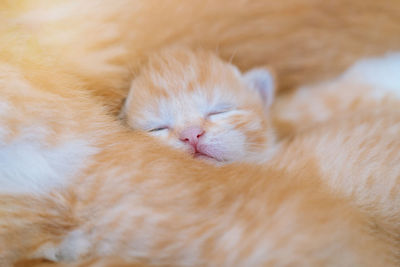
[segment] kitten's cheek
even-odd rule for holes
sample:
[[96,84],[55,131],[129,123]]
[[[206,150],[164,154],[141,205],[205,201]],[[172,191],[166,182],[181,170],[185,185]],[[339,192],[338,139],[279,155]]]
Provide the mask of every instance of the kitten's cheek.
[[158,131],[148,132],[148,134],[154,137],[159,138],[159,139],[164,141],[168,139],[169,134],[168,131],[164,130],[160,131]]

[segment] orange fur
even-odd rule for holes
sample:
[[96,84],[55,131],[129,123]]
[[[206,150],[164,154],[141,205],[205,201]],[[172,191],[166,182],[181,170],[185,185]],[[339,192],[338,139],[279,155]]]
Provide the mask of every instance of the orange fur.
[[[279,138],[286,138],[308,129],[317,123],[329,120],[338,116],[366,111],[369,112],[376,109],[378,110],[382,107],[389,109],[396,110],[400,101],[399,97],[388,91],[383,88],[377,88],[370,84],[359,79],[345,78],[342,77],[318,84],[306,86],[291,93],[286,94],[279,97],[272,107],[272,120]],[[377,94],[382,96],[376,96]]]
[[[274,87],[272,78],[267,70],[257,70],[262,73],[250,78],[263,83],[257,87],[252,85],[247,73],[242,74],[236,67],[221,60],[211,52],[201,50],[191,51],[183,47],[175,47],[164,50],[150,57],[146,65],[142,66],[140,74],[133,80],[129,94],[122,109],[120,116],[132,129],[146,131],[174,147],[182,149],[194,155],[223,162],[242,161],[253,162],[266,162],[273,153],[275,138],[268,116],[268,102],[272,102]],[[194,127],[203,133],[198,138],[194,137],[194,144],[181,138],[186,132]],[[263,93],[268,94],[265,100],[261,99]]]
[[32,0],[8,1],[2,3],[2,25],[12,25],[4,29],[18,33],[19,42],[36,44],[48,52],[53,51],[51,59],[62,62],[59,67],[82,78],[83,82],[97,95],[104,97],[107,104],[117,108],[122,96],[126,94],[132,74],[145,56],[161,48],[175,43],[215,50],[226,60],[230,60],[244,70],[265,64],[275,67],[283,89],[292,89],[296,86],[334,76],[360,57],[381,54],[387,51],[400,49],[400,20],[398,15],[400,6],[397,0],[377,1],[373,0],[337,1],[301,0],[286,0],[277,2],[272,0],[240,1],[218,0],[193,0],[184,2],[175,0],[166,2],[154,0],[122,0],[110,2],[102,0],[76,0],[72,1]]
[[[400,234],[400,219],[399,215],[400,195],[396,193],[400,190],[400,169],[396,167],[400,159],[397,137],[400,130],[397,108],[399,104],[400,80],[391,76],[399,74],[400,57],[396,54],[379,59],[361,61],[339,78],[313,86],[305,87],[294,93],[278,98],[273,111],[275,126],[283,139],[289,135],[294,137],[280,145],[292,147],[275,149],[281,151],[290,150],[284,162],[280,156],[272,157],[273,164],[287,169],[294,157],[293,151],[307,151],[317,158],[324,173],[323,178],[335,193],[348,197],[369,214],[377,218],[381,226],[394,236]],[[243,83],[239,75],[232,70],[232,66],[225,64],[214,56],[201,51],[191,52],[181,48],[177,51],[173,49],[155,55],[150,64],[143,67],[143,72],[132,85],[133,90],[125,105],[126,120],[135,128],[140,128],[140,122],[152,119],[151,112],[159,109],[158,105],[164,105],[164,112],[176,112],[189,124],[197,120],[199,109],[196,105],[201,96],[192,97],[192,90],[207,95],[206,101],[213,102],[216,95],[223,95],[226,88],[235,99],[248,110],[262,110],[262,104],[255,102],[249,103],[255,92],[241,87]],[[228,125],[220,121],[210,127],[220,127],[228,129],[224,134],[225,138],[229,138],[229,132],[238,128],[246,136],[246,126],[263,118],[268,122],[268,115],[258,111],[245,118],[246,123],[235,122],[235,115],[231,115],[232,119]],[[263,139],[255,153],[259,153],[260,158],[266,161],[264,150],[276,146],[273,140]],[[173,122],[164,142],[174,144],[176,138],[176,130]],[[375,85],[368,82],[368,73],[364,73],[366,68],[372,68],[373,72]],[[254,129],[260,135],[274,131],[269,123],[267,128]],[[248,155],[238,159],[240,161],[258,162]],[[383,76],[375,70],[387,66]],[[351,151],[342,150],[341,143],[347,144]],[[341,154],[340,159],[325,152],[330,150],[335,155]],[[235,155],[242,155],[242,150],[234,150]],[[380,167],[384,165],[391,166],[386,171]],[[289,130],[280,127],[284,124],[290,126]],[[384,147],[388,148],[384,155],[380,149]],[[347,136],[351,133],[354,137],[348,141]],[[387,134],[381,131],[382,127],[388,130]],[[205,136],[210,129],[207,123]],[[163,114],[156,114],[154,118],[159,118]],[[183,101],[187,106],[178,104]],[[180,57],[185,56],[185,63]],[[244,107],[237,105],[239,110]],[[355,117],[358,123],[353,123]],[[198,80],[199,75],[204,79]],[[391,78],[391,84],[387,84]],[[166,103],[161,101],[167,99]]]
[[[302,151],[303,143],[310,145],[327,139],[332,140],[327,144],[313,147],[322,167],[328,155],[323,155],[326,150],[332,151],[344,141],[338,141],[343,130],[347,134],[354,131],[354,137],[361,136],[359,141],[351,139],[348,146],[355,150],[351,156],[342,155],[339,160],[337,170],[343,169],[348,163],[351,167],[344,172],[334,171],[324,166],[326,173],[325,178],[330,186],[339,192],[355,199],[356,203],[367,209],[371,210],[374,216],[381,217],[383,222],[393,226],[400,233],[400,219],[398,211],[400,204],[400,195],[395,193],[400,191],[400,170],[396,166],[400,159],[399,148],[396,141],[400,128],[397,118],[397,107],[400,102],[400,79],[391,76],[400,74],[400,55],[394,54],[378,59],[361,61],[340,77],[330,81],[300,89],[296,92],[278,98],[273,111],[274,122],[277,131],[285,132],[287,128],[280,129],[281,124],[290,125],[291,145]],[[145,130],[142,126],[146,121],[163,116],[155,111],[172,112],[172,117],[168,134],[162,141],[174,144],[179,141],[179,118],[189,125],[199,121],[206,133],[198,139],[202,141],[213,128],[224,128],[223,137],[220,142],[227,142],[230,133],[237,130],[249,140],[254,137],[245,130],[251,125],[260,125],[264,127],[253,127],[254,134],[265,137],[256,145],[258,157],[245,154],[239,161],[257,162],[269,160],[264,151],[268,149],[277,150],[275,140],[271,137],[274,130],[269,122],[269,113],[264,113],[258,92],[249,89],[239,73],[233,66],[225,63],[212,54],[202,51],[190,51],[181,47],[167,50],[152,57],[132,85],[132,90],[125,104],[125,120],[134,128]],[[247,116],[234,114],[227,115],[228,123],[221,121],[212,121],[200,112],[203,107],[196,106],[201,99],[206,107],[217,100],[226,102],[235,104],[234,112],[245,110]],[[346,174],[350,174],[356,165],[359,173],[350,181],[346,181]],[[375,152],[376,147],[387,147],[390,152],[386,156]],[[382,174],[380,168],[383,164],[391,167],[386,174]],[[287,162],[281,163],[278,155],[278,160],[272,158],[276,164],[287,168]],[[368,80],[368,74],[378,76],[378,81],[373,76],[375,85]],[[365,132],[370,119],[376,124]],[[387,67],[383,77],[376,69]],[[354,117],[363,119],[355,125],[351,122]],[[239,149],[232,151],[236,155],[242,155],[243,151]],[[380,131],[381,127],[390,130],[387,135]],[[245,145],[247,150],[252,149],[254,142]],[[317,128],[327,128],[329,123],[327,134]],[[364,73],[366,68],[373,68],[371,73]],[[300,132],[306,132],[306,137],[299,137]],[[316,141],[307,141],[315,134]],[[240,137],[233,141],[240,144]],[[288,137],[281,133],[282,140]],[[289,155],[290,161],[294,155]],[[387,84],[391,78],[393,82]],[[363,165],[366,160],[369,164]]]
[[[21,112],[19,116],[31,114],[36,104],[42,112],[34,113],[35,122],[50,123],[49,129],[54,129],[52,123],[63,121],[56,132],[47,132],[54,137],[64,134],[69,138],[58,141],[64,143],[85,135],[99,151],[85,160],[86,170],[68,181],[68,188],[51,189],[47,196],[2,196],[3,203],[0,207],[2,223],[8,227],[1,229],[1,263],[5,266],[17,259],[33,257],[45,257],[55,260],[70,260],[81,257],[119,256],[129,261],[165,265],[197,266],[206,263],[213,265],[272,265],[279,264],[320,265],[357,265],[370,266],[395,264],[393,251],[396,247],[380,228],[379,220],[374,219],[364,212],[360,212],[342,197],[336,197],[321,183],[328,175],[323,168],[326,157],[363,152],[350,149],[353,140],[361,141],[360,137],[353,134],[353,128],[361,123],[375,124],[374,119],[363,121],[354,120],[348,131],[342,132],[343,140],[336,143],[336,150],[328,154],[314,151],[315,157],[294,157],[298,162],[286,158],[286,154],[301,154],[311,150],[306,138],[315,138],[322,141],[337,131],[336,127],[328,128],[323,135],[312,134],[304,136],[305,147],[299,151],[297,146],[289,146],[279,162],[284,165],[288,163],[284,171],[274,164],[265,167],[230,165],[218,168],[188,159],[182,154],[172,150],[139,133],[127,132],[81,90],[73,87],[75,80],[53,71],[51,77],[62,86],[48,82],[37,88],[34,81],[42,75],[33,69],[23,68],[32,75],[25,81],[18,75],[3,75],[1,99]],[[23,109],[28,102],[18,96],[21,92],[21,88],[37,99],[28,106],[32,109]],[[392,152],[376,143],[369,147],[381,155]],[[377,178],[392,166],[384,165],[374,174]],[[45,131],[32,136],[32,142],[38,142]],[[386,131],[390,136],[390,128],[382,127],[380,135]],[[360,167],[371,164],[371,160],[367,158]],[[18,125],[23,128],[30,121],[21,121]],[[54,108],[54,103],[63,104],[63,109]],[[22,135],[16,134],[13,140],[17,140]],[[81,110],[86,111],[85,116],[80,115]],[[352,166],[359,166],[357,162],[353,162]],[[10,209],[11,202],[15,208]],[[3,127],[9,124],[2,122]],[[51,145],[44,141],[43,145]]]
[[[219,168],[186,158],[184,154],[165,147],[147,136],[127,131],[108,114],[100,101],[87,92],[92,90],[108,99],[126,89],[129,78],[125,67],[134,59],[139,61],[143,54],[178,39],[194,44],[199,38],[204,39],[203,46],[213,48],[216,43],[228,43],[220,53],[228,58],[237,49],[240,53],[234,61],[244,68],[263,61],[261,54],[271,58],[284,75],[294,69],[286,85],[312,80],[343,67],[361,54],[375,53],[398,46],[396,2],[359,1],[327,3],[296,0],[272,5],[270,1],[257,2],[244,8],[245,1],[231,2],[180,2],[181,7],[159,3],[158,10],[154,1],[113,3],[102,6],[91,0],[77,10],[78,2],[63,5],[72,9],[57,9],[58,2],[49,10],[31,11],[33,6],[6,1],[11,6],[22,5],[4,16],[1,31],[0,107],[7,111],[0,114],[0,151],[21,141],[21,146],[40,146],[38,152],[61,148],[76,140],[83,140],[93,151],[74,164],[77,172],[70,176],[53,166],[57,174],[54,178],[64,182],[53,187],[42,186],[31,193],[8,193],[1,187],[0,220],[0,265],[7,266],[25,258],[47,258],[55,260],[73,260],[79,258],[115,257],[128,262],[158,265],[187,266],[211,265],[215,266],[252,265],[397,266],[399,262],[397,237],[386,233],[392,226],[383,225],[380,209],[369,209],[369,203],[376,203],[371,192],[381,192],[379,187],[372,186],[388,175],[399,176],[393,165],[397,158],[399,114],[391,110],[372,113],[363,113],[348,122],[342,121],[303,133],[285,145],[276,162],[264,166],[228,165]],[[337,177],[355,184],[365,177],[362,170],[371,167],[372,178],[367,177],[364,192],[359,195],[344,183],[334,186]],[[255,13],[264,18],[264,10],[270,10],[269,25],[280,32],[258,36],[255,46],[251,37],[265,31],[265,23],[260,23]],[[321,33],[318,44],[331,46],[333,53],[315,53],[315,41],[303,37],[308,33]],[[377,14],[377,6],[388,13],[378,23],[370,19]],[[368,135],[356,135],[359,127],[377,129]],[[385,38],[377,38],[372,29],[386,28]],[[299,24],[298,18],[306,25],[299,35],[292,34]],[[330,62],[328,55],[337,60],[338,64],[325,71]],[[28,180],[17,189],[29,188],[34,181]],[[133,24],[146,31],[130,33]],[[339,17],[344,17],[343,24],[331,23]],[[350,52],[342,57],[335,58],[343,49]],[[196,25],[197,21],[205,21],[197,26],[198,32],[187,25]],[[377,156],[384,161],[379,167],[375,166]],[[303,62],[296,57],[296,51],[301,51]],[[396,189],[388,196],[397,200]],[[359,12],[341,12],[355,9],[365,7]],[[176,30],[168,33],[160,25]],[[319,19],[316,27],[311,24],[314,18]],[[298,39],[310,41],[299,46]],[[347,164],[342,170],[343,162],[331,160],[339,158]],[[395,145],[388,148],[385,139]],[[96,25],[105,26],[100,33]],[[45,155],[49,163],[53,154]],[[368,158],[369,151],[376,156]],[[353,31],[361,32],[355,37]],[[161,18],[152,23],[154,17]]]

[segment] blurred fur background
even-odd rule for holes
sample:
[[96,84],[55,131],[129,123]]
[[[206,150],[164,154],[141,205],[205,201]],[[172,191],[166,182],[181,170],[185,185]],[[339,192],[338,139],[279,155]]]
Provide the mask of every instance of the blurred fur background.
[[[277,73],[281,90],[287,90],[299,85],[313,82],[334,76],[359,58],[368,56],[377,55],[390,51],[400,50],[400,2],[396,0],[334,0],[325,1],[317,0],[190,0],[186,1],[168,0],[25,0],[19,1],[8,0],[0,2],[1,34],[0,54],[17,54],[29,44],[36,56],[44,55],[66,72],[79,76],[85,84],[97,95],[106,97],[106,102],[112,105],[119,103],[121,95],[125,95],[129,83],[139,64],[147,54],[171,44],[185,44],[189,46],[199,46],[217,51],[225,59],[230,60],[244,70],[261,65],[273,66]],[[14,50],[10,51],[10,43]]]

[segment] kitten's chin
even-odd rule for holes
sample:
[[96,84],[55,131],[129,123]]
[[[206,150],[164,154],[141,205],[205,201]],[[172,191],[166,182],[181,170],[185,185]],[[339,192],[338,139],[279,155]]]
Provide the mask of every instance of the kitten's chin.
[[224,163],[225,161],[220,152],[211,146],[203,143],[202,144],[198,144],[196,148],[194,148],[191,146],[186,146],[184,149],[186,152],[193,156],[193,158],[202,160],[216,164],[217,163]]

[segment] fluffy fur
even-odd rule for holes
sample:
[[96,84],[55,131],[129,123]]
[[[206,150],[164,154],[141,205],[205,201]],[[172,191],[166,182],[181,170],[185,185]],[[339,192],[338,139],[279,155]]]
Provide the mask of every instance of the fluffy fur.
[[[361,54],[376,53],[398,46],[398,1],[336,1],[332,3],[316,1],[254,1],[251,5],[246,1],[190,1],[177,4],[148,0],[111,2],[91,1],[77,1],[35,9],[30,2],[2,2],[11,8],[2,14],[0,52],[1,69],[0,108],[8,111],[0,115],[0,150],[5,151],[17,143],[19,148],[43,159],[39,174],[24,183],[18,182],[18,190],[1,191],[0,200],[0,264],[5,267],[25,258],[45,258],[58,261],[88,258],[115,257],[127,262],[157,265],[188,266],[210,265],[217,266],[295,265],[354,266],[399,266],[397,235],[386,234],[394,225],[385,226],[380,216],[375,219],[364,199],[372,202],[379,188],[386,189],[381,177],[400,177],[393,163],[398,161],[398,124],[400,116],[396,111],[384,109],[328,124],[298,136],[277,156],[277,162],[263,166],[241,165],[228,165],[218,168],[190,159],[142,134],[126,131],[91,93],[113,101],[115,96],[128,88],[129,75],[126,69],[129,63],[140,61],[144,54],[168,43],[179,42],[194,43],[201,38],[203,46],[214,49],[216,44],[221,44],[221,53],[228,58],[238,51],[234,61],[243,67],[251,67],[269,57],[288,78],[287,86],[335,72]],[[24,180],[28,172],[19,169],[34,166],[13,161],[12,165],[2,166],[0,184],[10,184],[11,170],[17,170],[18,181]],[[358,194],[356,184],[363,178],[367,188],[372,182],[371,190]],[[54,154],[72,164],[53,164]],[[397,200],[399,190],[393,190],[387,196]],[[376,21],[377,10],[384,10],[386,14]],[[367,135],[362,129],[376,129]],[[47,186],[34,186],[38,180]],[[365,170],[371,168],[371,175],[365,175]],[[333,61],[339,62],[327,70]],[[78,150],[72,144],[82,144]],[[376,164],[377,157],[384,162]]]
[[[87,96],[86,90],[77,88],[73,77],[56,72],[49,65],[48,72],[52,78],[40,84],[42,72],[27,67],[18,72],[14,67],[14,75],[3,75],[1,102],[19,113],[7,113],[2,118],[2,132],[12,132],[8,139],[2,139],[3,147],[18,141],[29,126],[44,123],[49,127],[33,133],[29,142],[57,148],[83,137],[98,152],[81,161],[81,167],[86,169],[71,177],[62,174],[55,178],[65,185],[60,188],[41,187],[39,191],[19,194],[3,192],[1,198],[1,264],[6,267],[18,259],[36,257],[59,261],[71,261],[83,258],[118,256],[129,262],[149,263],[155,265],[196,266],[205,264],[223,266],[294,264],[300,265],[387,266],[396,265],[396,237],[387,233],[387,227],[367,209],[359,210],[352,202],[372,198],[376,192],[376,187],[360,196],[347,193],[346,183],[336,188],[333,195],[326,183],[330,178],[350,176],[355,185],[366,168],[375,166],[369,177],[376,183],[389,173],[399,177],[391,162],[398,162],[398,113],[382,109],[380,114],[363,114],[351,120],[323,126],[320,130],[312,131],[287,144],[273,163],[260,167],[248,165],[228,165],[218,168],[188,158],[183,154],[172,150],[139,133],[126,131],[105,112],[97,102]],[[392,160],[376,167],[374,157],[365,157],[365,151]],[[19,131],[14,131],[7,119],[15,114],[22,118],[17,124]],[[357,134],[359,127],[373,128],[378,126],[377,130],[368,135]],[[30,105],[20,92],[22,88],[35,98]],[[379,142],[371,141],[378,137],[394,145],[389,148]],[[334,149],[324,149],[326,140],[334,140]],[[350,169],[343,169],[343,161],[332,161],[331,157],[343,159]],[[357,147],[357,142],[370,142],[368,146]],[[9,181],[9,177],[2,177],[1,182]],[[29,73],[29,78],[23,79],[25,73]],[[344,171],[335,173],[331,169]],[[393,197],[398,197],[394,189]]]
[[382,57],[376,58],[370,58],[358,61],[339,77],[331,80],[307,86],[302,87],[292,93],[289,93],[282,96],[275,102],[272,108],[273,122],[280,138],[291,136],[312,126],[316,123],[325,121],[339,116],[366,111],[378,110],[382,107],[396,111],[398,106],[400,97],[400,53],[390,53]]
[[[346,181],[345,177],[354,171],[355,167],[365,161],[365,157],[354,152],[351,157],[332,158],[328,164],[321,162],[328,184],[339,193],[354,198],[356,204],[369,211],[375,216],[381,218],[381,222],[400,230],[400,219],[399,215],[400,195],[396,194],[400,189],[400,182],[398,165],[400,148],[394,142],[400,129],[396,118],[390,123],[379,118],[383,108],[387,113],[395,112],[400,102],[400,54],[389,54],[385,57],[362,60],[358,62],[338,78],[314,86],[304,87],[292,94],[278,98],[274,112],[275,126],[271,124],[265,111],[267,99],[262,100],[263,93],[268,94],[274,89],[270,74],[265,71],[252,71],[248,74],[242,75],[234,66],[224,63],[214,55],[203,51],[192,52],[181,48],[167,50],[152,57],[134,82],[122,113],[130,126],[142,130],[150,130],[150,134],[157,136],[165,143],[186,150],[195,155],[202,152],[207,156],[220,161],[229,159],[238,161],[261,162],[271,159],[271,151],[285,151],[285,148],[279,148],[272,137],[273,127],[282,132],[287,131],[288,127],[280,129],[280,125],[289,125],[290,133],[296,137],[289,141],[302,148],[302,142],[314,143],[318,159],[329,157],[321,155],[327,150],[334,151],[336,146],[345,141],[340,138],[340,131],[355,131],[356,136],[365,135],[366,139],[352,140],[350,145],[368,151],[368,160],[376,158],[373,165],[367,167],[363,166],[351,181]],[[203,130],[194,148],[180,137],[180,132],[195,125]],[[388,157],[376,155],[373,149],[369,149],[370,139],[377,143],[379,147],[388,147],[394,154]],[[367,120],[376,111],[376,126],[363,133],[367,128],[363,120]],[[341,130],[328,135],[317,128],[326,128],[323,122],[331,124]],[[374,173],[380,172],[380,165],[392,166],[390,171],[384,175],[384,181]],[[250,137],[261,136],[260,143],[248,142],[249,134],[246,130],[250,124],[253,128]],[[217,112],[217,118],[209,118],[208,113],[214,113],[220,102],[226,106],[222,111]],[[344,172],[331,170],[333,159],[339,163]],[[356,126],[350,122],[352,117],[361,117],[363,122]],[[381,135],[380,127],[390,128],[393,134]],[[300,132],[306,132],[307,137],[297,144]],[[287,163],[282,164],[272,157],[276,165],[282,165],[284,169],[288,168]],[[315,131],[322,141],[312,140]],[[331,140],[326,144],[318,144],[326,140]],[[222,150],[224,144],[230,151]],[[257,82],[263,85],[254,86]]]
[[182,47],[176,47],[167,49],[152,56],[132,83],[130,91],[121,112],[120,116],[132,129],[146,131],[151,135],[155,136],[174,147],[182,149],[198,158],[203,158],[225,163],[235,161],[264,162],[270,158],[273,152],[275,143],[274,135],[268,115],[269,106],[273,99],[274,83],[271,74],[266,70],[253,70],[243,74],[234,66],[222,61],[212,53],[201,50],[191,51]]
[[111,105],[114,111],[119,109],[120,100],[127,92],[130,82],[138,64],[150,53],[171,44],[185,44],[189,46],[200,46],[207,49],[218,50],[223,59],[230,60],[243,71],[265,64],[274,66],[281,81],[280,88],[287,89],[336,75],[359,58],[367,56],[381,54],[391,50],[400,50],[400,17],[400,3],[396,0],[377,1],[373,0],[344,0],[330,1],[308,0],[286,0],[277,2],[273,0],[240,1],[220,0],[161,1],[157,0],[120,0],[116,1],[94,0],[55,1],[51,0],[27,0],[23,1],[3,1],[0,6],[3,29],[17,34],[17,40],[9,37],[1,45],[20,43],[37,45],[48,52],[53,51],[51,59],[60,62],[60,68],[81,78],[87,87],[97,95],[105,98],[105,102]]

